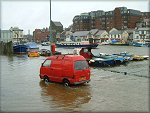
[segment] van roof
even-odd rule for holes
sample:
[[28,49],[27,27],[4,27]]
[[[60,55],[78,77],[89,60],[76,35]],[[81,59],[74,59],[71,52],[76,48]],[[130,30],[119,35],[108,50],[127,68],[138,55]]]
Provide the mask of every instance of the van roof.
[[83,56],[79,55],[54,55],[47,58],[47,59],[51,60],[55,59],[62,60],[60,59],[69,60],[67,59],[71,60],[70,59],[74,61],[79,60],[85,60],[85,58]]

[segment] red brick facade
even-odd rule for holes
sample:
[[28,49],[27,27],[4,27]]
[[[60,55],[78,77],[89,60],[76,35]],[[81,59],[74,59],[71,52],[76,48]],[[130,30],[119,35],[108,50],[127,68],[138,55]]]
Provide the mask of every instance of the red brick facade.
[[124,29],[131,28],[131,29],[136,27],[136,23],[140,21],[145,18],[150,18],[150,12],[142,12],[137,10],[129,9],[125,8],[127,7],[118,7],[111,11],[105,12],[101,10],[99,11],[93,11],[88,13],[90,17],[86,21],[82,18],[82,15],[75,16],[73,20],[73,30],[75,31],[79,31],[95,29],[101,29],[109,31],[110,29],[115,28],[119,30]]
[[48,28],[44,29],[35,29],[35,31],[33,33],[34,40],[35,42],[39,42],[48,41],[48,36],[50,33],[48,29]]

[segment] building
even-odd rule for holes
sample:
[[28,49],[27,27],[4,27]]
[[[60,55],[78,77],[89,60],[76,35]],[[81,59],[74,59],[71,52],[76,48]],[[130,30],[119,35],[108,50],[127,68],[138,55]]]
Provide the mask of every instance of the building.
[[39,43],[47,41],[56,42],[57,40],[60,36],[60,35],[63,31],[63,25],[59,22],[53,22],[52,20],[51,25],[51,30],[52,34],[50,38],[50,30],[47,28],[39,29],[35,29],[33,32],[33,37],[35,42]]
[[109,33],[109,40],[113,41],[111,42],[115,41],[122,42],[120,43],[124,44],[128,42],[128,36],[129,36],[127,32],[127,31],[122,30],[118,30],[114,28],[110,30]]
[[150,18],[150,12],[142,12],[138,10],[131,9],[127,9],[127,7],[116,7],[115,9],[111,11],[107,11],[105,12],[102,10],[93,11],[86,13],[81,13],[80,15],[76,15],[73,19],[73,31],[85,31],[93,29],[97,29],[106,30],[108,31],[112,29],[113,28],[115,28],[119,30],[122,30],[130,28],[131,29],[136,27],[136,23],[142,19]]
[[2,42],[6,42],[4,43],[8,42],[13,41],[12,34],[13,36],[12,31],[8,30],[1,30],[1,36],[0,41]]
[[107,31],[105,30],[99,30],[95,35],[95,39],[99,40],[99,42],[102,42],[100,43],[104,42],[108,42],[109,40],[109,35]]
[[18,28],[19,27],[11,27],[10,30],[12,33],[12,39],[14,40],[11,40],[15,43],[23,43],[27,41],[27,39],[23,37],[23,30]]
[[150,27],[142,27],[135,29],[135,31],[133,33],[133,42],[146,42],[150,43]]
[[33,38],[35,42],[39,43],[50,40],[48,38],[50,33],[48,28],[44,28],[42,29],[35,29],[35,31],[33,31]]
[[55,22],[51,21],[52,29],[53,30],[57,33],[59,33],[63,32],[63,24],[62,26],[61,22],[59,22],[53,21]]

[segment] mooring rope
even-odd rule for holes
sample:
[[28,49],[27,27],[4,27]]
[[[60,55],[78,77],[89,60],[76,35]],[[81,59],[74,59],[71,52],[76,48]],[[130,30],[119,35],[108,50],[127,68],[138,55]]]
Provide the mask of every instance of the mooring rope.
[[[131,73],[125,72],[123,72],[114,70],[102,69],[102,70],[111,72],[116,73],[123,73],[125,75],[129,75],[141,77],[150,78],[150,76],[146,76],[135,74],[134,73],[136,72],[129,72]],[[136,71],[139,72],[141,71]]]

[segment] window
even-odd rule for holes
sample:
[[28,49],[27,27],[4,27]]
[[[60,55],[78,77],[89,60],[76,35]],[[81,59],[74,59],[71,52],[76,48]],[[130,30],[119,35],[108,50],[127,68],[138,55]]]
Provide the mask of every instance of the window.
[[83,60],[81,61],[76,61],[75,64],[75,70],[83,70],[88,68],[88,66],[87,61]]
[[51,60],[46,60],[43,64],[43,66],[48,67],[51,65]]

